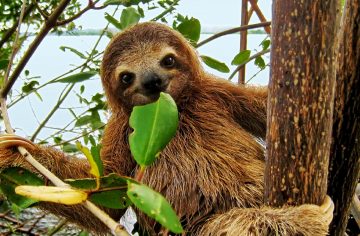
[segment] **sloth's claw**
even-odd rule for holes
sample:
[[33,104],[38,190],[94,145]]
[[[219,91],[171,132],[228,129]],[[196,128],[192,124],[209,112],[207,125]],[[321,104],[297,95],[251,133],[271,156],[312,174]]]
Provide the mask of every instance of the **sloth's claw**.
[[19,147],[20,146],[25,148],[29,150],[33,150],[36,149],[36,146],[30,141],[26,139],[16,135],[7,134],[4,134],[0,135],[0,148],[6,149],[9,148]]

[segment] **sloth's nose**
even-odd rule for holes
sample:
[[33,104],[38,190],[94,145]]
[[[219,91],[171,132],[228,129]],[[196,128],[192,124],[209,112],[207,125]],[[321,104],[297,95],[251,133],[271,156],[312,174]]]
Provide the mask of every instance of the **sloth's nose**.
[[161,92],[165,90],[166,86],[163,79],[157,74],[155,73],[150,73],[146,75],[145,74],[144,79],[142,84],[146,92],[152,94]]

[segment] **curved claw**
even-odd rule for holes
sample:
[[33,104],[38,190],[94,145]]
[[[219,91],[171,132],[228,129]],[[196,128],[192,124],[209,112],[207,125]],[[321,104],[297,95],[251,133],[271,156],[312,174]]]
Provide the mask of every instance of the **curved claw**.
[[334,204],[331,198],[327,195],[324,200],[323,204],[320,207],[321,212],[323,213],[325,217],[327,222],[330,223],[332,221],[334,208]]
[[36,146],[30,141],[26,139],[16,135],[7,134],[4,134],[0,135],[0,148],[11,148],[20,146],[25,148],[29,150],[33,150],[36,149]]

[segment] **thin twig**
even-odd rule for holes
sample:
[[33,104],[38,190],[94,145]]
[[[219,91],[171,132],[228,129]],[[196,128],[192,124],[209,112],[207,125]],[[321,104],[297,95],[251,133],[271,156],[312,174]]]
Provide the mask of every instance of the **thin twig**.
[[101,126],[93,130],[87,131],[89,132],[83,133],[83,134],[67,140],[63,142],[56,144],[55,144],[50,147],[54,147],[63,145],[68,143],[72,141],[78,140],[78,139],[82,138],[87,135],[95,132],[99,130],[104,127],[106,126],[104,125]]
[[35,6],[38,11],[42,17],[46,20],[49,18],[49,14],[44,10],[43,11],[39,5],[37,0],[32,0],[33,4],[35,4]]
[[[107,225],[114,235],[128,236],[128,234],[124,228],[124,227],[120,225],[116,222],[107,214],[92,203],[87,200],[81,204],[90,211],[100,220],[106,225]],[[52,182],[55,186],[62,187],[66,187],[70,188],[70,186],[64,182],[42,165],[35,159],[32,156],[25,148],[19,146],[17,148],[26,161],[28,162],[44,176]],[[6,130],[8,134],[14,134],[14,130],[12,129],[10,121],[7,110],[6,99],[7,92],[3,91],[0,99],[2,116]],[[65,8],[69,0],[64,0],[59,4],[63,7],[59,7],[55,10],[56,14],[51,14],[47,22],[52,20],[56,20],[57,18]],[[54,15],[58,15],[55,19]],[[8,62],[12,64],[12,61]],[[19,26],[21,23],[19,21]],[[47,24],[45,22],[45,27]],[[42,42],[40,40],[38,43]],[[15,44],[18,42],[14,42]]]
[[60,231],[64,226],[65,225],[68,223],[68,220],[64,218],[56,225],[56,226],[52,228],[48,231],[47,236],[51,236]]
[[150,20],[153,21],[157,21],[162,18],[166,15],[176,9],[175,8],[174,6],[176,6],[180,0],[177,0],[175,1],[165,10],[157,16]]
[[83,9],[78,12],[78,13],[67,19],[60,21],[59,20],[56,24],[56,26],[61,26],[69,23],[77,19],[81,16],[86,12],[91,9],[94,10],[98,10],[106,8],[109,5],[104,5],[100,7],[97,7],[94,5],[100,1],[98,0],[94,2],[90,1],[88,1],[88,5]]
[[[0,41],[0,48],[3,48],[3,46],[13,34],[16,30],[18,26],[18,22],[20,21],[16,21],[6,32],[3,36]],[[34,7],[34,5],[32,2],[25,10],[25,12],[23,18],[24,19],[30,14]]]
[[12,63],[14,60],[16,53],[17,53],[20,46],[21,45],[17,45],[19,41],[19,37],[21,28],[21,23],[22,23],[25,11],[26,3],[28,1],[24,0],[22,4],[21,11],[18,23],[18,27],[15,38],[13,46],[11,55],[9,61],[7,69],[5,73],[4,79],[5,83],[9,80],[8,79],[11,69]]
[[58,18],[64,10],[71,0],[62,0],[59,4],[59,5],[49,17],[43,25],[42,29],[40,31],[37,36],[34,40],[29,46],[28,49],[22,57],[19,62],[17,66],[9,78],[9,80],[5,84],[1,92],[1,98],[5,98],[20,74],[35,51],[45,37],[48,33],[55,25]]
[[[54,83],[58,80],[64,77],[69,74],[70,74],[83,67],[86,66],[89,62],[88,60],[86,61],[80,65],[54,78],[39,86],[30,91],[31,92],[21,94],[21,95],[14,100],[12,101],[8,104],[8,108],[12,107],[14,105],[21,100],[31,94],[52,83]],[[94,59],[103,53],[99,53],[92,58],[93,59]]]
[[266,50],[261,51],[257,53],[250,57],[249,58],[248,60],[241,64],[237,66],[237,67],[232,73],[229,77],[228,80],[231,80],[241,68],[247,64],[247,63],[256,58],[270,52],[270,49],[266,49]]
[[[267,21],[265,17],[262,12],[258,6],[257,1],[255,0],[249,0],[251,5],[251,7],[256,13],[261,22],[265,22]],[[271,34],[271,30],[270,26],[265,26],[264,28],[267,34]]]
[[30,140],[32,141],[36,140],[35,139],[42,129],[50,119],[53,115],[58,109],[63,102],[69,94],[75,85],[75,83],[73,83],[67,88],[65,87],[63,96],[61,96],[55,105],[51,110],[47,116],[45,118],[40,124],[37,128],[34,133],[31,137]]
[[259,23],[250,25],[246,25],[234,28],[220,32],[198,43],[196,46],[198,48],[211,41],[215,39],[223,36],[226,35],[235,33],[251,29],[258,28],[271,25],[271,22],[262,22],[264,23]]

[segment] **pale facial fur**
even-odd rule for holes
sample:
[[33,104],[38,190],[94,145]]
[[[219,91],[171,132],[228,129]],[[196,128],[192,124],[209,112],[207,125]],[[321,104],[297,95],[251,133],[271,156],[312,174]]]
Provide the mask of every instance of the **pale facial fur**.
[[[133,106],[146,104],[155,101],[159,96],[159,92],[149,93],[144,87],[144,81],[149,74],[153,74],[162,79],[162,87],[161,92],[171,93],[172,91],[174,77],[177,67],[167,68],[161,65],[162,60],[166,57],[170,55],[175,59],[176,64],[178,56],[176,52],[172,47],[165,45],[154,45],[150,47],[143,45],[137,47],[130,50],[132,53],[127,54],[125,58],[120,58],[118,65],[115,69],[113,85],[115,87],[122,83],[121,79],[121,75],[125,73],[130,73],[134,75],[133,81],[129,84],[121,87],[123,88],[120,92],[122,97],[127,99]],[[143,57],[139,57],[139,55],[144,55]],[[138,53],[133,53],[134,51]]]

